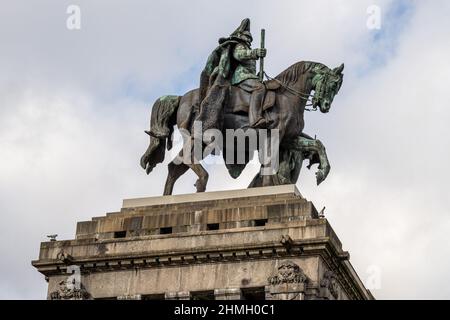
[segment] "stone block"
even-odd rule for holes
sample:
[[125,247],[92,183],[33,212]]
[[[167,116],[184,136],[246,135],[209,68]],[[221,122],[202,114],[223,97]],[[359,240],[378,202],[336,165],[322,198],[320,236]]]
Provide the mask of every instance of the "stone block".
[[[75,240],[45,242],[40,245],[39,259],[31,262],[49,281],[49,298],[68,297],[103,299],[194,299],[214,296],[218,300],[242,299],[252,297],[271,299],[373,299],[350,264],[348,252],[342,250],[342,244],[326,219],[319,219],[312,203],[303,198],[294,185],[262,188],[124,200],[123,208],[119,211],[78,223]],[[69,264],[80,267],[83,289],[77,291],[61,288],[70,276],[67,272]]]

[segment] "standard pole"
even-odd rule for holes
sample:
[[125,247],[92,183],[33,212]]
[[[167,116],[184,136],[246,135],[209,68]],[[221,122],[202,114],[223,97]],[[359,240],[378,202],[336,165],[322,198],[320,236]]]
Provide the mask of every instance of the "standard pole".
[[[264,59],[262,56],[260,59],[259,78],[261,82],[264,80]],[[265,47],[265,29],[261,29],[261,46],[260,44],[261,49],[264,49]]]

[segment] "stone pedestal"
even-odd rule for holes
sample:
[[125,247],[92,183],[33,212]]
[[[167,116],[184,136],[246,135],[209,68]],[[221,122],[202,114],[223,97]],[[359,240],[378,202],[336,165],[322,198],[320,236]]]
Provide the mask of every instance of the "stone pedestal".
[[294,185],[124,200],[122,210],[78,223],[75,240],[41,242],[39,258],[31,263],[48,279],[48,299],[80,298],[101,299],[260,299],[286,299],[293,300],[316,299],[373,299],[350,264],[348,252],[342,250],[342,245],[326,219],[320,218],[312,203],[303,198]]

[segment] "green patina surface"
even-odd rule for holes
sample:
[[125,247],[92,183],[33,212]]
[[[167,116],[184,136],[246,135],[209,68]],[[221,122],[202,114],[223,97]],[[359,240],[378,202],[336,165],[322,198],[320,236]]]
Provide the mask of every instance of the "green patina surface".
[[257,48],[253,50],[245,44],[239,44],[234,47],[233,56],[236,61],[240,61],[234,72],[231,78],[231,84],[234,85],[238,84],[245,80],[250,79],[258,79],[258,76],[256,74],[256,61],[259,57]]
[[[331,69],[321,63],[301,61],[293,65],[262,86],[256,71],[256,61],[267,54],[261,41],[261,48],[252,49],[251,44],[253,40],[250,30],[250,19],[244,19],[241,24],[230,36],[219,39],[219,44],[209,56],[205,67],[202,71],[199,88],[194,94],[192,90],[183,96],[167,95],[160,97],[153,106],[150,130],[145,132],[150,135],[150,145],[141,159],[141,166],[149,173],[156,164],[164,160],[165,146],[169,150],[172,145],[171,134],[176,123],[179,128],[190,129],[194,121],[201,121],[203,130],[212,129],[249,128],[263,129],[272,128],[282,130],[284,134],[279,150],[279,165],[276,172],[272,172],[268,177],[258,172],[249,187],[297,183],[303,160],[309,160],[309,168],[314,164],[319,164],[316,174],[317,183],[324,181],[330,170],[325,148],[321,142],[303,132],[303,111],[319,110],[326,114],[330,109],[333,99],[342,85],[344,65]],[[224,107],[230,100],[228,96],[233,85],[251,94],[250,104],[247,116],[240,114],[228,113],[228,123],[224,125],[223,116]],[[169,173],[163,194],[171,194],[175,182],[188,168],[175,166],[172,162],[169,166]],[[199,177],[196,183],[197,192],[205,191],[208,176],[207,171],[199,164],[189,164],[189,166]],[[283,99],[275,101],[277,108],[262,108],[266,90],[275,91],[275,100],[281,95]],[[234,178],[239,177],[246,164],[226,164],[230,174]],[[251,121],[261,118],[262,111],[271,120],[260,126],[261,121]],[[180,102],[189,109],[179,109]],[[307,109],[311,104],[313,109]],[[255,115],[258,110],[260,116]]]

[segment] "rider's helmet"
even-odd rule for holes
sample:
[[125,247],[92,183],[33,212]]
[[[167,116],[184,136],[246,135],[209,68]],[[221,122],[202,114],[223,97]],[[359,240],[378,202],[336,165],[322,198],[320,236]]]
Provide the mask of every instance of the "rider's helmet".
[[242,21],[240,25],[230,36],[230,38],[239,38],[237,39],[243,40],[247,42],[252,42],[253,39],[250,30],[250,20],[251,19],[247,18],[243,20]]

